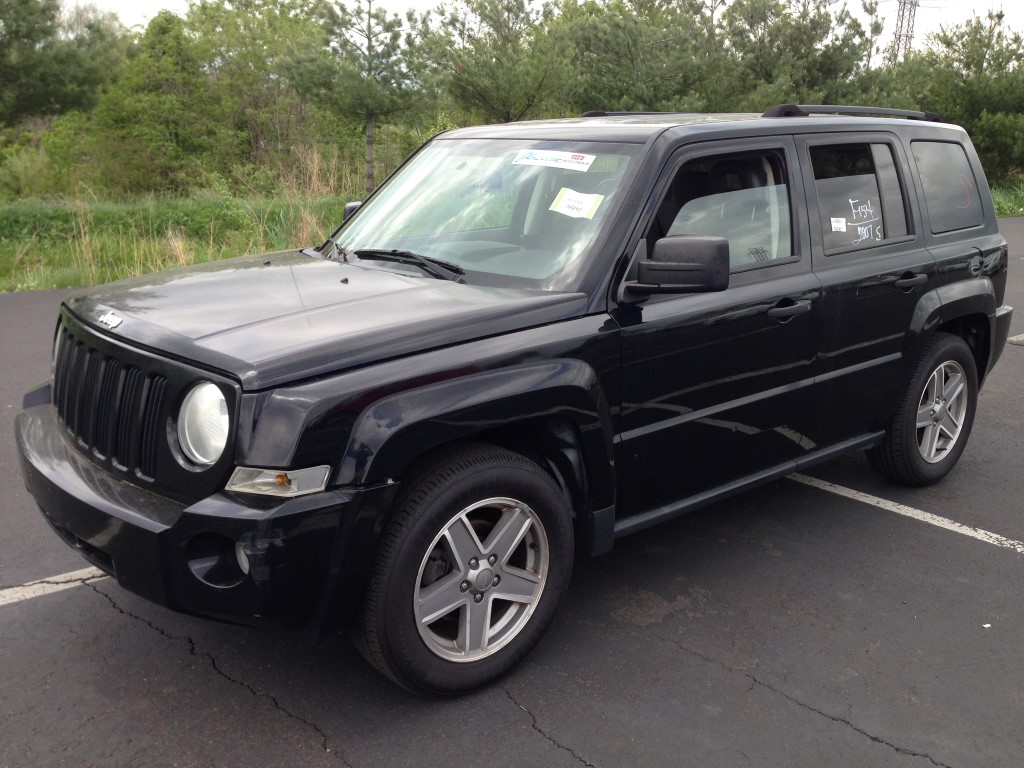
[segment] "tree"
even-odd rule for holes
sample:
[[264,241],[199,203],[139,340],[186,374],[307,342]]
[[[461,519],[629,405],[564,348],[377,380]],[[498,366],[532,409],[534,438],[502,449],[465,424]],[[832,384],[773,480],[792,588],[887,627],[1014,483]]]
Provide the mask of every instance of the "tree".
[[456,103],[489,122],[511,122],[559,109],[567,97],[571,67],[570,51],[557,36],[550,34],[548,27],[554,16],[554,7],[546,3],[537,9],[527,0],[460,0],[455,6],[439,8],[440,24],[436,28],[431,17],[424,18],[424,35],[425,49],[432,66],[443,75],[443,81]]
[[942,29],[928,38],[928,50],[924,59],[941,72],[942,78],[933,78],[927,93],[934,103],[941,101],[941,106],[950,116],[969,121],[978,117],[983,111],[1020,113],[1024,111],[1024,37],[1006,28],[1003,14],[989,12],[984,19],[976,16],[964,24]]
[[247,159],[258,165],[275,162],[287,166],[292,148],[303,139],[307,115],[306,106],[295,86],[285,74],[294,47],[317,37],[317,6],[301,0],[203,0],[192,5],[186,18],[186,30],[195,43],[194,49],[222,112],[231,141],[214,149],[220,157],[220,164],[235,164]]
[[43,113],[54,108],[51,82],[38,78],[38,69],[46,65],[45,45],[56,38],[59,15],[59,0],[0,0],[0,94],[0,122],[11,125],[23,116]]
[[64,92],[60,111],[92,109],[98,101],[102,89],[114,81],[131,46],[131,36],[114,13],[100,10],[93,4],[71,6],[62,13],[59,29],[59,42],[56,48],[64,50],[55,64],[59,69]]
[[554,25],[571,43],[575,51],[578,71],[577,84],[570,97],[579,112],[595,109],[618,110],[649,110],[678,108],[679,95],[692,93],[698,79],[699,61],[694,55],[695,21],[689,14],[679,12],[678,8],[649,0],[612,0],[606,3],[590,0],[577,7],[571,0],[562,5],[560,14]]
[[736,0],[725,9],[723,20],[727,46],[742,73],[727,109],[761,109],[767,102],[792,101],[837,103],[848,99],[857,75],[865,69],[873,46],[872,30],[867,30],[843,7],[833,13],[827,0]]
[[111,14],[104,14],[89,6],[78,8],[62,19],[59,0],[0,0],[0,125],[12,125],[27,117],[58,114],[73,109],[89,108],[94,104],[100,87],[108,81],[125,49],[125,31]]
[[416,44],[411,15],[405,24],[396,14],[388,15],[383,9],[374,7],[374,0],[356,0],[352,8],[340,3],[324,6],[322,12],[323,47],[319,50],[295,53],[290,69],[291,75],[297,86],[341,117],[358,119],[365,131],[365,174],[367,195],[377,186],[374,162],[375,131],[377,120],[408,109],[417,93],[417,81],[411,65],[411,53]]
[[976,16],[964,24],[946,28],[928,38],[925,52],[915,52],[895,69],[904,89],[914,93],[920,108],[937,112],[946,119],[964,126],[970,133],[989,176],[998,179],[1020,170],[1024,164],[1024,37],[1006,28],[1003,13],[989,13],[983,19]]
[[160,191],[185,191],[192,187],[224,128],[224,121],[206,75],[195,41],[186,34],[183,20],[170,12],[162,11],[148,24],[136,54],[127,59],[118,82],[104,94],[92,114],[88,131],[94,150],[91,161],[100,165],[104,187],[121,192]]

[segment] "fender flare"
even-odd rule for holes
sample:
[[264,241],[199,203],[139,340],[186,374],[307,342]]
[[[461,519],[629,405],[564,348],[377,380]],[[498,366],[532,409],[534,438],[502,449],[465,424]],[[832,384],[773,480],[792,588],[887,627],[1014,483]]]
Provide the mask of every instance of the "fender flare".
[[[904,349],[904,366],[912,369],[916,363],[925,342],[938,327],[955,320],[970,316],[986,317],[990,334],[997,310],[993,286],[989,278],[983,277],[970,281],[959,281],[938,287],[922,295],[916,307],[907,336],[907,342]],[[986,348],[983,352],[987,358],[990,350]]]
[[569,421],[575,428],[589,488],[589,507],[612,505],[614,498],[613,430],[610,409],[595,371],[587,364],[575,359],[556,359],[468,375],[412,389],[383,398],[365,408],[353,424],[336,479],[338,485],[369,486],[400,478],[406,467],[418,457],[439,446],[489,430],[534,419],[558,417]]
[[958,281],[938,288],[937,292],[942,305],[941,317],[942,323],[969,315],[982,315],[989,319],[994,318],[997,311],[994,286],[989,278],[985,277],[969,281]]

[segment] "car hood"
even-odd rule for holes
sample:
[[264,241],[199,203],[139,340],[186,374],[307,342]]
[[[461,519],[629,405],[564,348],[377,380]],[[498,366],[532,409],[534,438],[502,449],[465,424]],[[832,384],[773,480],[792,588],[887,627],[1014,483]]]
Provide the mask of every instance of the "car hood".
[[64,304],[77,318],[102,332],[155,351],[227,373],[237,378],[245,389],[259,389],[395,357],[579,316],[586,310],[584,294],[475,286],[399,273],[389,269],[325,261],[294,251],[216,262],[122,281],[68,297]]

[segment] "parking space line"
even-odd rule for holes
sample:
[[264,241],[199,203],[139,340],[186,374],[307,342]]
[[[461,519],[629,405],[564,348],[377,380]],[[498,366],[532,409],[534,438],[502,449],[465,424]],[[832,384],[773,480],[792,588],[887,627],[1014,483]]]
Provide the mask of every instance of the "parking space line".
[[981,529],[970,527],[942,517],[875,496],[800,474],[789,475],[792,480],[832,493],[942,528],[997,546],[1013,550],[1020,554],[1024,554],[1024,543]]
[[104,572],[96,568],[88,568],[35,581],[16,587],[0,589],[0,606],[12,604],[75,587],[107,577]]
[[[864,503],[979,540],[997,546],[1013,550],[1019,554],[1024,554],[1024,543],[985,530],[964,525],[951,520],[888,500],[801,474],[794,474],[789,476],[794,481],[831,493]],[[105,573],[96,568],[91,567],[8,588],[0,588],[0,606],[7,605],[65,590],[108,577]]]

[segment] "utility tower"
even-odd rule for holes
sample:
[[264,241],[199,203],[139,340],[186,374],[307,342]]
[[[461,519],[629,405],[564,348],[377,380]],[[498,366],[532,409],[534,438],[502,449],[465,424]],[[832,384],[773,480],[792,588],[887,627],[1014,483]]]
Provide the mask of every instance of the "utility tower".
[[894,64],[911,49],[914,32],[914,24],[917,7],[919,6],[919,0],[898,0],[898,14],[893,49],[892,60]]

